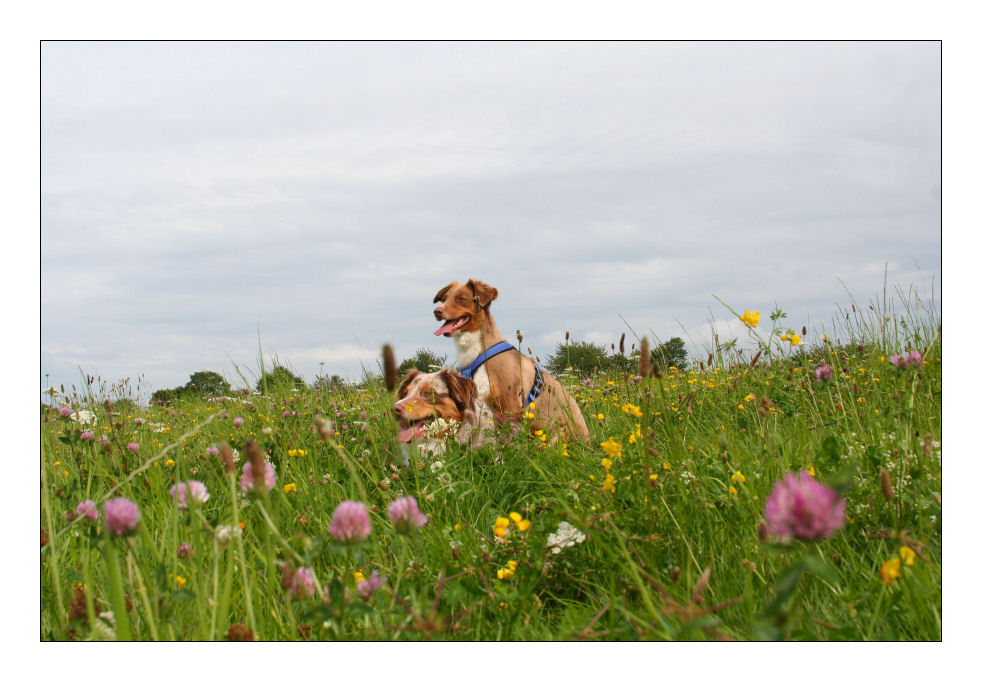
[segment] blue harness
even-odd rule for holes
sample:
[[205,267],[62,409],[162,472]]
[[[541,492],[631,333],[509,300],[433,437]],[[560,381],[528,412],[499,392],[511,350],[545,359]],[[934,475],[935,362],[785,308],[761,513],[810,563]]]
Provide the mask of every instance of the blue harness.
[[[468,379],[472,379],[477,370],[489,359],[499,354],[509,350],[519,350],[507,342],[503,341],[496,344],[482,352],[468,367],[460,370],[461,375]],[[535,378],[533,386],[526,398],[524,406],[527,409],[530,403],[532,402],[540,395],[544,382],[542,370],[538,362],[535,362]]]

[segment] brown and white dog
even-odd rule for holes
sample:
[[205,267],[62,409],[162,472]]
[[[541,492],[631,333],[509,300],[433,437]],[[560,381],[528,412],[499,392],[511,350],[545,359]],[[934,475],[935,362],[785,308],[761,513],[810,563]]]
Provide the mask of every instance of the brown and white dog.
[[[472,279],[464,283],[454,281],[438,291],[433,302],[438,304],[434,310],[435,319],[444,323],[433,333],[452,338],[456,346],[458,367],[465,368],[471,365],[483,351],[506,340],[497,327],[489,311],[489,306],[497,297],[497,289]],[[536,362],[515,349],[492,356],[473,375],[479,397],[487,401],[498,424],[519,424],[523,416],[526,399],[536,380]],[[542,371],[543,383],[541,393],[535,400],[533,428],[545,428],[554,439],[560,430],[568,437],[589,437],[589,432],[576,402],[553,376]]]
[[[397,392],[397,401],[392,408],[401,428],[397,440],[402,444],[414,443],[419,450],[439,454],[445,449],[445,440],[452,437],[456,442],[479,448],[488,442],[493,426],[493,417],[485,401],[479,397],[474,382],[446,369],[433,373],[423,373],[413,368],[404,378]],[[440,418],[447,422],[454,420],[458,424],[456,433],[448,433],[446,428],[441,429]]]

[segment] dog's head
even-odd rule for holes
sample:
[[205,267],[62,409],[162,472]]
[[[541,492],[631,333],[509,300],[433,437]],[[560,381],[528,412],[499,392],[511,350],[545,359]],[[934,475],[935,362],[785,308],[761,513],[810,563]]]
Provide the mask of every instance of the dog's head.
[[414,369],[407,374],[397,392],[398,399],[393,408],[400,426],[398,441],[407,442],[421,437],[427,424],[440,416],[447,421],[453,419],[461,423],[472,420],[476,408],[477,392],[474,382],[446,369],[433,373],[424,373]]
[[438,304],[434,310],[435,319],[445,323],[433,334],[451,337],[462,332],[472,332],[479,331],[489,310],[490,303],[497,298],[497,289],[476,280],[470,279],[466,283],[452,282],[438,291],[433,302]]

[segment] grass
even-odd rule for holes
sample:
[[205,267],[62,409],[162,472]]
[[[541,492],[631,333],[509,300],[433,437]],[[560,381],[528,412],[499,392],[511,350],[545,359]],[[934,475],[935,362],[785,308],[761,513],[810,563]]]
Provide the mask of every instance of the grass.
[[[97,423],[81,426],[52,406],[41,410],[41,640],[201,640],[249,638],[268,640],[941,640],[941,338],[932,307],[910,295],[899,315],[883,302],[842,310],[828,339],[813,329],[798,347],[780,339],[782,315],[772,316],[772,334],[752,329],[762,352],[751,359],[719,343],[689,371],[671,370],[659,378],[621,374],[559,377],[574,391],[591,431],[590,440],[552,444],[529,426],[520,440],[468,452],[453,444],[439,457],[411,453],[409,469],[401,469],[390,395],[377,377],[360,385],[301,389],[271,386],[261,395],[241,393],[217,400],[184,399],[171,406],[132,407],[119,412],[101,396],[68,398],[73,408],[93,411]],[[846,499],[846,524],[828,540],[781,543],[759,536],[765,503],[779,478],[805,469]],[[341,545],[326,531],[338,503],[359,500],[369,507],[373,533],[355,548]],[[260,498],[243,495],[237,485],[249,439],[258,442],[276,468],[276,487]],[[105,531],[103,503],[120,495],[137,503],[143,517],[134,535],[114,538]],[[393,499],[413,495],[429,522],[410,536],[396,533],[385,511]],[[171,485],[191,479],[205,483],[211,497],[182,512],[170,497]],[[313,570],[315,595],[291,598],[281,582],[300,566]],[[583,533],[585,540],[554,553],[546,540],[564,520]],[[209,449],[224,442],[242,454],[231,477]],[[923,367],[898,369],[889,357],[916,349],[925,354]],[[86,498],[97,502],[99,521],[65,518]],[[368,599],[358,595],[358,578],[376,572],[386,580]],[[495,537],[496,521],[513,514],[530,523],[524,531],[511,519],[504,539]],[[313,426],[319,415],[337,432],[324,440]],[[833,378],[819,382],[814,370],[827,362]],[[897,558],[901,566],[891,581],[887,570]]]

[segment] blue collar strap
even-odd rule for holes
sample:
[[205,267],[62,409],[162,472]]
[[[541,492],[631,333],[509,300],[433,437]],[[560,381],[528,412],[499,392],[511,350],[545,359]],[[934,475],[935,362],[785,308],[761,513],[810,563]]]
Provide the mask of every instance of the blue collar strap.
[[[460,372],[465,378],[472,379],[476,371],[489,359],[499,354],[517,348],[505,341],[496,344],[482,352],[468,367],[461,370]],[[541,393],[544,383],[543,371],[537,362],[534,370],[536,370],[534,384],[525,401],[524,407],[527,409],[530,403],[534,401]]]
[[515,348],[509,343],[504,341],[498,343],[487,349],[479,355],[469,367],[465,368],[460,371],[461,375],[472,380],[475,372],[490,358],[501,353]]

